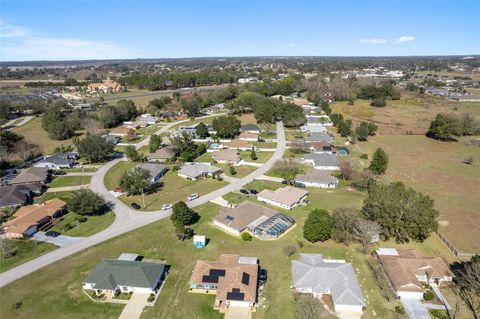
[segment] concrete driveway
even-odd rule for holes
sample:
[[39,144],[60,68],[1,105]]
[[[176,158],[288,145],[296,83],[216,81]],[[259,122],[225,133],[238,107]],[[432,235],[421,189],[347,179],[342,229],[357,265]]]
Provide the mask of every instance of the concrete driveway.
[[123,310],[119,317],[119,319],[136,319],[140,318],[144,308],[146,305],[149,294],[141,293],[133,293],[130,299]]
[[226,312],[225,315],[225,319],[251,319],[252,315],[252,312],[250,308],[244,307],[229,307]]
[[428,314],[428,309],[422,304],[420,300],[415,299],[401,298],[401,302],[406,312],[410,319],[430,319],[429,312]]
[[36,233],[29,239],[36,241],[45,242],[53,244],[60,247],[64,247],[70,245],[83,239],[83,237],[72,237],[68,236],[60,235],[56,237],[50,237],[45,235],[45,232],[40,231]]

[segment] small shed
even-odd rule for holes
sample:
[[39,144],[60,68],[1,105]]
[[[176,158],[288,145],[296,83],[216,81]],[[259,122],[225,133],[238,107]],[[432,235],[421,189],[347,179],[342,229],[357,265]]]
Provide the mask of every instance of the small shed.
[[118,258],[118,260],[129,261],[137,261],[139,256],[137,254],[129,253],[122,253]]
[[196,248],[204,248],[206,245],[206,240],[207,242],[206,236],[198,235],[194,235],[193,239],[193,243]]

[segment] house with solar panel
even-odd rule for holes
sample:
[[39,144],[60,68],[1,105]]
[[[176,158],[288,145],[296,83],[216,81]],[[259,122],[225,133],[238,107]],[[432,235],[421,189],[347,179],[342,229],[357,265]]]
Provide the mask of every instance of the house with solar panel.
[[244,201],[234,208],[222,207],[213,221],[214,225],[226,232],[239,237],[245,231],[260,239],[276,239],[284,233],[295,224],[295,220],[287,215],[282,214],[275,210],[249,201]]
[[103,295],[112,296],[119,292],[126,293],[156,293],[161,286],[166,274],[166,268],[164,263],[149,261],[139,261],[138,255],[134,254],[127,254],[123,253],[118,259],[102,259],[84,281],[83,286],[83,290],[93,290],[98,296]]
[[244,257],[232,254],[221,254],[218,261],[207,261],[201,260],[197,261],[190,280],[189,292],[212,294],[216,295],[214,307],[224,314],[230,307],[251,308],[255,306],[257,302],[257,287],[259,267],[258,259],[255,257]]

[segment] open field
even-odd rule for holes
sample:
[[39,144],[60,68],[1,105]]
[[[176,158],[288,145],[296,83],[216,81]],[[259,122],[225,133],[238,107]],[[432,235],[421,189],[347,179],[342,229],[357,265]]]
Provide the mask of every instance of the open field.
[[246,176],[256,170],[256,167],[244,165],[236,166],[234,166],[236,173],[235,175],[230,174],[229,166],[225,164],[220,164],[218,163],[213,165],[222,168],[225,174],[236,178],[241,178]]
[[10,246],[16,250],[15,256],[7,259],[0,257],[0,272],[4,272],[10,269],[28,261],[38,257],[43,254],[51,251],[57,248],[55,245],[51,244],[26,240],[13,240],[9,242]]
[[[387,174],[391,179],[402,181],[415,189],[431,196],[435,201],[436,208],[440,211],[439,224],[439,230],[447,236],[461,251],[474,253],[480,251],[480,243],[477,238],[480,233],[480,211],[478,207],[479,202],[475,190],[480,190],[480,148],[464,144],[473,137],[462,138],[459,142],[440,142],[421,136],[388,135],[386,136],[375,136],[365,143],[357,144],[371,157],[376,147],[381,147],[389,154],[390,160]],[[475,161],[471,166],[461,162],[468,156],[472,156]]]
[[84,185],[89,184],[91,179],[91,176],[56,176],[49,185],[50,188],[71,186]]
[[473,102],[459,103],[436,97],[427,95],[422,95],[404,90],[402,90],[402,99],[393,101],[387,100],[387,106],[383,108],[370,107],[370,101],[362,100],[355,100],[353,107],[345,102],[335,102],[330,105],[334,113],[342,113],[346,119],[353,119],[356,123],[367,120],[373,122],[379,126],[379,134],[405,134],[408,132],[415,134],[425,134],[431,122],[438,113],[451,113],[459,115],[463,113],[470,113],[480,118],[480,102]]
[[71,139],[59,141],[53,140],[49,138],[47,132],[43,129],[41,124],[42,120],[41,118],[35,117],[26,124],[11,131],[17,134],[24,136],[25,140],[29,143],[39,146],[39,151],[45,154],[49,154],[53,153],[54,149],[62,145],[71,145],[72,141]]
[[267,152],[257,151],[256,154],[257,158],[256,160],[252,160],[250,156],[251,152],[252,151],[240,151],[241,159],[249,162],[262,163],[266,162],[273,154],[273,152]]
[[[294,318],[292,295],[289,288],[291,281],[290,267],[292,261],[283,255],[282,248],[287,244],[295,244],[296,239],[301,239],[302,226],[306,216],[306,211],[314,207],[359,206],[364,195],[358,192],[358,196],[353,196],[348,189],[340,189],[330,193],[326,191],[310,197],[319,197],[308,207],[300,207],[291,211],[281,211],[295,217],[298,223],[292,230],[275,242],[256,240],[246,242],[225,233],[209,224],[213,217],[217,214],[219,207],[211,203],[203,205],[197,209],[201,217],[200,221],[194,227],[196,233],[204,235],[211,239],[206,249],[195,249],[189,240],[182,242],[174,238],[171,223],[168,219],[160,221],[100,244],[62,260],[5,287],[0,292],[1,318],[30,318],[33,314],[40,319],[60,314],[69,318],[117,318],[123,306],[94,304],[81,291],[81,282],[93,268],[100,258],[116,258],[123,252],[133,252],[152,259],[165,259],[170,266],[170,273],[155,307],[145,309],[142,318],[192,318],[192,314],[197,318],[222,318],[213,309],[213,296],[188,293],[188,282],[193,268],[197,259],[216,260],[220,253],[237,253],[244,256],[256,256],[260,258],[260,264],[268,270],[269,278],[261,299],[262,304],[254,315],[255,319],[278,318]],[[348,247],[330,241],[314,244],[304,241],[304,247],[293,255],[291,259],[298,259],[299,252],[321,253],[330,258],[341,258],[352,262],[367,302],[366,312],[364,318],[391,318],[397,302],[384,300],[365,261],[364,255],[360,253],[358,245],[353,244]],[[450,260],[453,258],[433,236],[421,245],[411,243],[401,247],[417,247],[425,253],[438,253]],[[272,188],[279,184],[265,182],[254,182],[252,186]],[[20,309],[13,309],[13,303],[22,302]],[[42,287],[42,290],[31,289],[31,287]]]
[[[186,201],[187,196],[193,193],[197,193],[200,195],[206,194],[227,184],[226,182],[208,178],[195,182],[178,176],[176,172],[169,170],[165,176],[161,177],[160,181],[163,182],[163,186],[160,190],[150,194],[145,194],[145,207],[142,207],[142,210],[150,211],[160,209],[163,204],[170,203],[174,204],[178,201]],[[108,189],[112,189],[117,186],[123,172],[133,167],[135,163],[122,161],[113,167],[105,176],[105,184]],[[142,198],[140,195],[132,196],[123,195],[119,198],[128,205],[135,202],[143,206]]]

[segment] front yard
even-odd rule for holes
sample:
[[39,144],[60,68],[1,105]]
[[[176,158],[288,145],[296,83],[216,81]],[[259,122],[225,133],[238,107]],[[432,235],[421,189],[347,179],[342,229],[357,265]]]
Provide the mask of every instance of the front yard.
[[51,182],[49,183],[49,187],[52,188],[61,187],[74,186],[85,185],[90,183],[91,177],[92,176],[55,176]]
[[55,245],[47,243],[31,241],[27,240],[6,240],[5,244],[11,249],[15,250],[15,256],[8,258],[3,257],[3,254],[0,258],[0,273],[6,271],[10,269],[40,256],[57,248]]

